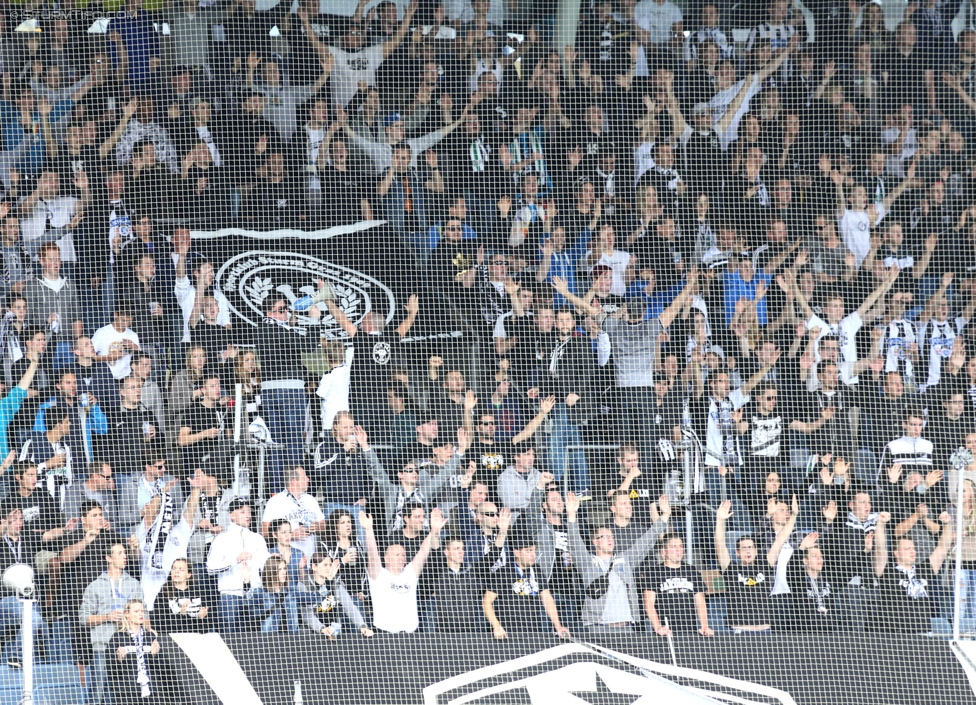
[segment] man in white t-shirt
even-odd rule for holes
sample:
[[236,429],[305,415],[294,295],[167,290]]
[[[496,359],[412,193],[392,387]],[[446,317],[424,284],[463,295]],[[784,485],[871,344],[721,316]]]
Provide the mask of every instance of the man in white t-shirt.
[[262,516],[262,535],[268,539],[272,524],[277,520],[286,519],[291,524],[292,532],[291,547],[301,551],[310,558],[316,550],[316,540],[315,533],[324,530],[325,518],[315,497],[307,493],[310,481],[303,467],[299,466],[287,467],[284,472],[285,490],[274,495],[269,499]]
[[194,529],[194,519],[200,496],[203,479],[200,474],[190,477],[191,493],[185,505],[182,516],[177,519],[174,514],[180,510],[172,494],[165,492],[158,492],[146,506],[144,515],[135,535],[140,547],[141,563],[141,582],[147,609],[152,610],[157,595],[167,580],[174,562],[178,559],[186,559],[189,541]]
[[[342,47],[328,45],[327,50],[334,56],[335,63],[330,82],[334,104],[345,106],[357,94],[359,81],[375,87],[375,76],[377,70],[383,62],[393,54],[405,38],[419,4],[416,0],[412,0],[407,8],[399,28],[394,36],[385,42],[364,48],[365,38],[365,30],[359,22],[354,21],[342,38]],[[320,45],[313,32],[306,31],[306,35],[313,45]],[[299,13],[304,23],[308,20]]]
[[816,363],[820,361],[819,346],[825,336],[836,336],[841,358],[837,363],[844,383],[849,385],[858,383],[858,375],[862,370],[858,364],[856,336],[863,325],[863,318],[878,300],[882,298],[894,284],[899,274],[898,266],[894,266],[889,270],[885,279],[862,303],[856,311],[846,316],[844,314],[844,298],[836,293],[829,296],[823,311],[824,319],[814,313],[801,289],[793,278],[791,281],[797,302],[806,320],[807,331],[818,330],[814,351]]
[[108,364],[114,379],[120,380],[130,375],[132,352],[137,352],[141,349],[138,335],[130,328],[134,315],[126,304],[121,303],[116,306],[112,323],[97,330],[90,340],[95,350],[97,362],[104,362]]
[[[81,224],[83,213],[83,204],[77,197],[60,195],[60,179],[57,173],[52,171],[43,171],[38,179],[36,188],[19,205],[21,235],[29,251],[34,249],[44,241],[51,241],[52,237],[58,236],[57,242],[61,255],[61,261],[65,263],[75,263],[77,258],[72,231]],[[82,170],[75,181],[75,186],[81,191],[83,198],[88,196],[89,188],[87,175]]]
[[405,548],[399,544],[389,545],[382,560],[373,529],[373,518],[364,512],[360,512],[359,521],[366,534],[366,542],[368,557],[367,573],[373,605],[373,623],[376,628],[391,633],[414,633],[419,627],[417,599],[417,589],[419,578],[434,542],[439,540],[439,534],[447,523],[447,519],[439,509],[433,509],[430,516],[431,531],[424,540],[412,561],[407,564]]
[[678,46],[683,39],[683,17],[680,8],[669,0],[642,0],[634,6],[634,22],[641,29],[648,33],[648,41],[656,45],[665,45],[670,42]]

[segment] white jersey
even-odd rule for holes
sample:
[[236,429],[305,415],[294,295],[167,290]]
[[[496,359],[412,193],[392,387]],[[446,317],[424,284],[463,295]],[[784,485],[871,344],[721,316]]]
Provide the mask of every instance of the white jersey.
[[[821,339],[828,335],[836,336],[838,340],[840,359],[839,369],[844,383],[850,385],[858,383],[858,377],[853,374],[854,366],[858,360],[856,336],[864,324],[859,314],[855,311],[844,318],[835,325],[830,324],[819,316],[813,315],[806,324],[808,331],[819,327],[820,333],[815,344],[815,362],[820,363],[819,347]],[[815,379],[810,382],[814,385],[811,390],[819,385]]]
[[919,330],[919,339],[925,342],[921,347],[923,355],[926,350],[928,354],[928,368],[927,379],[925,383],[928,388],[937,385],[940,381],[943,363],[951,357],[957,334],[955,327],[949,321],[939,322],[932,319],[929,322],[922,324]]
[[870,229],[882,221],[886,213],[882,204],[874,203],[874,209],[878,218],[872,223],[869,213],[865,211],[859,211],[845,210],[843,215],[837,220],[842,240],[849,251],[855,255],[855,266],[859,270],[870,249]]
[[377,628],[390,633],[411,633],[416,631],[419,626],[417,599],[417,588],[419,579],[412,566],[408,565],[398,576],[385,569],[381,569],[376,579],[369,578],[370,593],[372,598],[374,615],[373,623]]
[[915,377],[914,365],[908,354],[909,347],[913,344],[917,344],[918,340],[914,324],[903,318],[889,323],[885,329],[884,347],[886,351],[884,372],[898,372],[906,379]]
[[[313,524],[324,520],[324,516],[315,497],[306,493],[301,495],[297,498],[286,490],[272,496],[268,501],[262,516],[262,523],[272,523],[280,519],[287,519],[291,525],[293,531],[301,527],[309,528]],[[300,551],[308,557],[312,556],[316,549],[316,536],[311,534],[303,540],[292,540],[291,547]]]

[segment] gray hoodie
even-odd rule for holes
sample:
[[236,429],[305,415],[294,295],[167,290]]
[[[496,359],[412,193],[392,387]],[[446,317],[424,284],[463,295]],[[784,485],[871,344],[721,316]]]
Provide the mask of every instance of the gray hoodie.
[[[380,463],[374,450],[371,449],[364,454],[369,472],[376,484],[384,504],[387,533],[393,533],[399,494],[402,486],[391,481],[389,475]],[[425,505],[443,490],[452,475],[456,473],[460,463],[460,455],[455,455],[441,468],[439,472],[428,481],[418,483],[415,492],[421,496]]]
[[[117,582],[110,579],[107,572],[103,573],[91,583],[84,592],[79,613],[80,624],[86,627],[89,616],[106,615],[115,610],[122,610],[129,599],[144,600],[141,584],[127,573],[123,573]],[[118,623],[107,621],[91,629],[91,641],[94,651],[104,651],[109,641],[118,629]]]

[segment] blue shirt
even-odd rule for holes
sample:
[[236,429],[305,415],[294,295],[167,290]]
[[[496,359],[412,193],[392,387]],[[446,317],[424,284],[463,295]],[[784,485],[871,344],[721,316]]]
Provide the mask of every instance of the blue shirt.
[[[559,277],[566,281],[570,292],[576,295],[581,295],[577,288],[576,271],[579,260],[587,251],[591,234],[589,230],[584,229],[580,234],[576,242],[570,249],[559,252],[554,252],[551,258],[549,270],[545,281],[551,284],[554,277]],[[571,308],[570,304],[562,295],[553,291],[553,303],[554,309]],[[541,262],[542,257],[540,252],[539,261]]]
[[[151,78],[149,66],[150,59],[160,57],[159,40],[152,18],[143,10],[139,10],[134,17],[127,13],[111,20],[108,27],[108,32],[117,32],[121,37],[128,56],[128,80],[129,85],[146,83]],[[106,41],[108,52],[114,67],[118,67],[119,59],[115,42]]]
[[[768,287],[771,277],[758,269],[750,282],[745,282],[737,271],[724,271],[723,276],[725,311],[725,322],[726,328],[730,325],[735,312],[735,306],[737,301],[742,298],[755,300],[757,284],[761,281]],[[767,310],[765,296],[757,307],[758,324],[762,326],[767,325]]]
[[0,401],[0,457],[6,458],[9,451],[8,429],[12,420],[20,408],[28,393],[17,385]]
[[[12,150],[19,146],[21,142],[28,138],[28,133],[21,122],[19,109],[9,101],[0,100],[0,128],[7,151]],[[43,167],[46,155],[46,146],[40,131],[41,118],[39,113],[36,111],[32,113],[32,119],[37,128],[37,132],[35,141],[25,155],[12,166],[17,169],[23,174],[36,175]],[[57,102],[48,118],[51,126],[58,122],[70,111],[75,102],[68,99]]]

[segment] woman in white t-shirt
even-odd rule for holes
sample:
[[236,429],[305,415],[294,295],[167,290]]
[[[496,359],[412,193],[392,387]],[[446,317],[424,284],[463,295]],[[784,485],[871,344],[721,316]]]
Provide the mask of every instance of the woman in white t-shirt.
[[615,249],[615,232],[612,225],[603,224],[592,245],[592,249],[586,253],[586,263],[590,273],[596,265],[603,265],[609,268],[612,273],[611,294],[622,297],[626,295],[627,287],[635,279],[634,265],[630,253]]
[[907,169],[906,178],[879,203],[868,204],[867,190],[861,185],[855,186],[851,192],[849,201],[845,196],[844,189],[845,175],[839,171],[830,169],[830,160],[825,157],[821,159],[821,171],[830,171],[830,177],[836,188],[838,225],[845,246],[855,255],[856,267],[860,268],[870,250],[870,229],[878,224],[890,210],[893,204],[904,192],[914,178],[915,172],[914,161]]
[[391,633],[413,633],[419,626],[417,591],[419,577],[428,557],[433,542],[448,522],[438,508],[431,512],[430,521],[431,529],[412,561],[408,565],[404,546],[395,543],[386,549],[385,556],[381,559],[373,529],[373,518],[364,512],[360,512],[359,521],[365,532],[368,557],[367,573],[373,606],[373,623],[376,628]]

